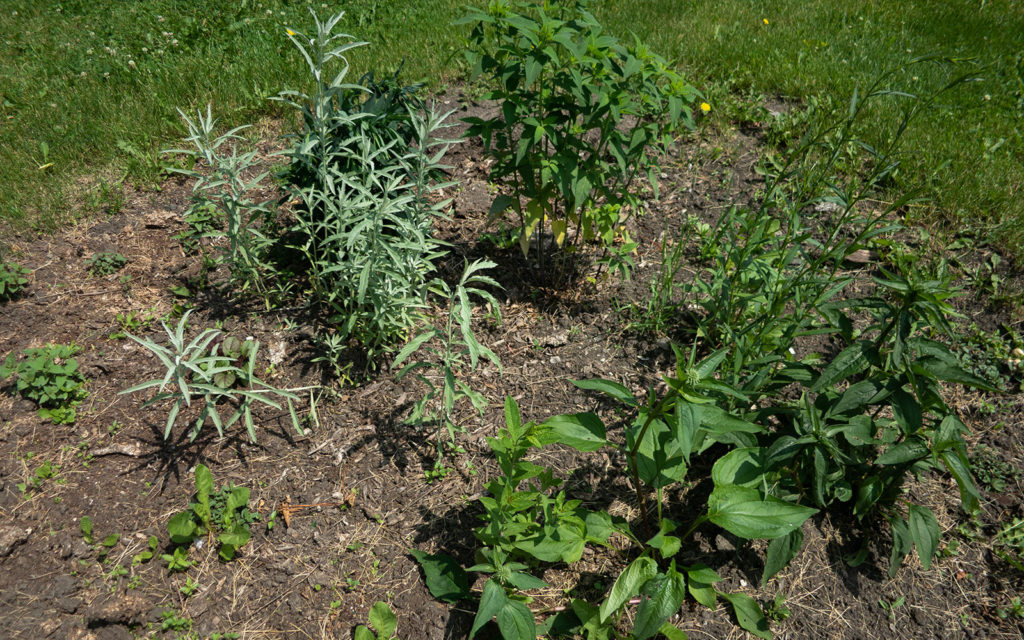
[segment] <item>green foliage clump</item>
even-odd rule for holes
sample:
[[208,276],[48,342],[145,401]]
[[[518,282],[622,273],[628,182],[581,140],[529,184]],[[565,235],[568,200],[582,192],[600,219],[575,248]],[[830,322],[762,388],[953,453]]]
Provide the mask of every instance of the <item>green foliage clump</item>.
[[[310,388],[278,389],[260,380],[255,374],[256,359],[259,343],[255,341],[242,341],[228,335],[220,344],[212,344],[221,333],[209,327],[187,343],[185,336],[190,311],[184,314],[174,331],[161,320],[170,346],[158,344],[152,340],[127,334],[129,338],[145,348],[157,357],[166,370],[162,378],[143,382],[119,393],[125,394],[157,387],[157,394],[142,406],[147,406],[165,400],[173,400],[164,431],[164,439],[168,438],[182,408],[190,407],[195,396],[202,398],[203,406],[190,434],[190,439],[194,440],[208,419],[212,421],[220,436],[239,419],[243,421],[251,441],[256,442],[255,425],[252,414],[253,403],[259,403],[281,411],[282,406],[274,397],[282,399],[286,402],[293,427],[299,435],[303,433],[293,403],[299,399],[296,393]],[[235,408],[228,420],[222,419],[217,406],[222,400]],[[238,388],[231,386],[240,381],[245,386]]]
[[[441,160],[451,142],[437,138],[447,116],[425,109],[414,94],[416,86],[402,87],[397,81],[397,74],[379,83],[368,73],[359,84],[343,83],[349,68],[344,52],[364,44],[345,34],[332,34],[341,14],[323,22],[316,18],[316,33],[309,36],[289,30],[289,37],[307,63],[315,84],[310,92],[283,91],[277,99],[302,114],[304,129],[289,137],[290,147],[283,152],[290,161],[283,174],[285,186],[297,203],[289,248],[301,256],[309,297],[325,314],[333,330],[333,344],[355,340],[371,359],[405,336],[425,302],[429,275],[443,251],[431,234],[432,221],[441,214],[448,201],[431,203],[431,193],[452,185],[440,182]],[[335,60],[341,63],[339,71],[328,73],[328,68]]]
[[[229,485],[214,492],[212,474],[205,465],[200,464],[195,467],[196,497],[186,510],[171,517],[167,526],[171,541],[179,549],[184,548],[187,557],[187,549],[193,541],[203,535],[217,535],[220,559],[226,561],[233,559],[237,551],[249,541],[251,534],[248,526],[259,519],[258,514],[248,511],[250,492],[248,488]],[[174,555],[169,554],[165,561],[179,567],[183,565],[176,550]]]
[[397,618],[389,605],[384,602],[376,602],[371,608],[369,614],[369,627],[362,625],[356,627],[353,638],[355,640],[392,640],[397,638]]
[[[410,341],[396,356],[392,366],[399,367],[405,360],[418,354],[420,359],[411,362],[400,369],[396,379],[415,371],[418,377],[428,388],[428,392],[416,403],[407,423],[417,425],[436,422],[438,429],[447,429],[450,443],[454,444],[456,430],[462,430],[456,425],[453,411],[457,402],[465,398],[482,414],[487,405],[487,399],[460,379],[459,375],[464,369],[474,370],[482,357],[500,368],[500,360],[494,352],[479,342],[473,332],[471,324],[473,310],[470,296],[474,296],[490,306],[500,316],[499,304],[493,295],[480,287],[485,286],[500,288],[497,282],[479,272],[495,266],[494,262],[479,260],[466,266],[458,284],[453,288],[443,281],[434,281],[435,293],[447,301],[448,314],[442,327],[431,325]],[[435,380],[425,374],[433,368],[439,373],[440,380]],[[443,446],[438,440],[438,463],[440,463]]]
[[486,97],[500,102],[501,114],[488,119],[470,118],[467,135],[481,136],[486,153],[495,160],[490,179],[509,191],[497,196],[491,208],[492,217],[510,208],[519,217],[521,246],[525,254],[536,233],[539,257],[543,258],[541,235],[549,228],[557,245],[568,251],[586,241],[599,239],[606,250],[616,249],[618,265],[635,245],[627,241],[617,248],[613,243],[626,219],[640,207],[633,183],[645,174],[657,195],[656,159],[679,127],[692,127],[691,106],[700,94],[663,60],[638,40],[627,46],[605,31],[584,2],[535,4],[494,0],[486,11],[473,8],[459,23],[472,23],[467,54],[476,74],[486,75],[491,88]]
[[[287,28],[287,34],[307,64],[313,81],[310,91],[284,90],[275,99],[302,115],[303,129],[286,137],[288,164],[276,176],[287,196],[281,202],[255,201],[251,196],[268,174],[259,172],[257,152],[239,152],[240,127],[218,136],[210,108],[185,119],[193,149],[168,151],[190,157],[193,168],[170,167],[195,179],[193,206],[187,217],[190,227],[180,238],[191,248],[201,236],[225,237],[220,261],[229,265],[234,282],[262,298],[268,307],[288,299],[311,308],[318,324],[317,340],[335,373],[346,371],[341,362],[353,346],[363,349],[369,365],[407,335],[425,301],[434,261],[443,255],[442,243],[432,237],[432,223],[448,204],[431,196],[451,184],[443,182],[441,159],[451,142],[437,137],[447,116],[426,108],[415,95],[418,86],[401,86],[397,73],[378,81],[370,71],[356,84],[346,83],[348,50],[366,44],[334,31],[343,13],[322,22],[314,13],[316,33],[308,35]],[[208,171],[194,168],[199,159]]]
[[11,300],[18,296],[27,286],[28,282],[27,276],[31,271],[15,263],[0,262],[0,301],[6,301]]
[[120,270],[128,263],[127,258],[121,254],[116,252],[96,252],[86,262],[89,267],[89,274],[93,276],[105,276],[110,275]]
[[0,380],[14,376],[14,390],[21,396],[34,402],[40,407],[38,412],[40,417],[50,419],[56,424],[72,424],[76,416],[75,407],[89,395],[84,388],[85,380],[74,357],[81,349],[73,343],[68,345],[49,345],[45,347],[25,349],[22,353],[22,359],[18,360],[13,353],[9,354],[0,369]]

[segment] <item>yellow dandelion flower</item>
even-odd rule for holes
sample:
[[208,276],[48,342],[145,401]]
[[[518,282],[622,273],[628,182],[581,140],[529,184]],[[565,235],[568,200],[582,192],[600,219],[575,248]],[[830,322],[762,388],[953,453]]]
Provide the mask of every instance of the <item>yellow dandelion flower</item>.
[[767,18],[763,18],[763,24],[765,25],[769,25],[769,20]]
[[286,33],[290,36],[295,36],[296,34],[296,32],[289,28],[286,28]]
[[706,102],[702,102],[700,106],[700,110],[705,113],[708,113],[711,109],[711,105]]

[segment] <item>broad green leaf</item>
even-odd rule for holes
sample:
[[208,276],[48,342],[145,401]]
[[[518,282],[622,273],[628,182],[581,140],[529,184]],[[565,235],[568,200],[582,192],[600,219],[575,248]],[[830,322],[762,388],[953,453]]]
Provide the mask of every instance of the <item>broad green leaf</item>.
[[368,618],[369,622],[376,630],[380,640],[390,640],[395,634],[397,627],[397,617],[387,603],[377,601],[370,609]]
[[786,535],[798,527],[818,510],[786,502],[772,496],[767,496],[762,499],[758,491],[750,488],[727,485],[715,487],[708,501],[708,520],[743,539],[772,539]]
[[525,591],[533,589],[539,589],[549,587],[547,583],[532,575],[521,572],[511,572],[508,577],[508,583],[520,590]]
[[895,517],[890,520],[892,539],[893,539],[890,560],[890,566],[888,572],[889,577],[894,578],[905,557],[912,549],[914,544],[907,522],[900,517]]
[[915,373],[929,375],[939,380],[956,383],[992,392],[998,391],[985,381],[978,377],[968,373],[959,367],[930,356],[916,360],[912,368]]
[[902,465],[922,459],[928,456],[930,452],[927,443],[920,439],[915,437],[896,444],[890,447],[875,459],[875,464],[882,465]]
[[697,602],[710,609],[714,609],[717,596],[717,592],[712,586],[722,579],[715,571],[703,564],[697,564],[686,569],[688,584],[688,590]]
[[786,535],[772,540],[768,545],[765,564],[761,583],[762,589],[771,578],[784,568],[797,554],[803,543],[804,536],[801,528],[797,528]]
[[560,219],[551,221],[552,234],[557,245],[557,246],[562,247],[565,241],[566,237],[567,224],[565,220]]
[[573,385],[581,389],[599,391],[629,406],[634,407],[639,406],[632,393],[624,386],[614,381],[603,379],[591,379],[587,380],[569,380]]
[[424,571],[427,585],[432,595],[439,600],[451,603],[467,598],[470,594],[467,574],[455,559],[445,554],[428,554],[419,550],[410,549],[410,553],[420,564]]
[[584,452],[595,451],[608,444],[605,434],[605,428],[603,423],[594,413],[582,413],[578,414],[565,414],[551,417],[542,424],[558,435],[558,442],[567,445]]
[[632,562],[617,578],[608,596],[601,605],[599,611],[601,622],[605,622],[627,602],[639,593],[643,585],[657,574],[657,566],[654,560],[642,555]]
[[841,414],[849,412],[863,412],[870,401],[874,399],[882,388],[880,385],[871,380],[863,380],[853,384],[845,390],[840,398],[831,409],[830,413],[834,414]]
[[536,640],[536,626],[532,612],[522,602],[508,599],[497,614],[497,622],[504,640]]
[[964,509],[967,513],[972,513],[979,508],[980,495],[972,479],[968,461],[964,459],[961,453],[952,449],[948,449],[940,454],[940,458],[957,483],[961,494],[961,502]]
[[475,637],[478,631],[498,614],[508,602],[507,596],[503,588],[493,579],[489,579],[484,586],[478,610],[473,623],[469,637],[471,639]]
[[195,469],[195,477],[198,503],[193,508],[196,514],[205,527],[210,528],[211,524],[210,497],[213,492],[213,482],[212,475],[208,467],[202,464],[198,464]]
[[824,369],[810,390],[816,392],[831,388],[838,382],[849,378],[866,370],[877,356],[877,354],[871,342],[862,340],[851,345],[838,354]]
[[900,388],[894,392],[889,399],[897,422],[904,434],[911,435],[919,431],[922,425],[922,412],[921,407],[913,396]]
[[764,430],[761,426],[732,415],[717,407],[709,405],[701,405],[700,410],[702,421],[702,427],[714,436],[736,432],[745,433],[759,433]]
[[376,635],[371,632],[367,627],[363,625],[359,625],[356,629],[353,636],[353,640],[377,640]]
[[940,530],[935,517],[931,510],[926,507],[914,504],[910,504],[908,509],[909,513],[909,530],[924,569],[928,570],[939,542]]
[[645,640],[657,634],[659,629],[669,618],[673,614],[678,611],[686,595],[686,581],[684,576],[676,570],[673,564],[665,574],[659,575],[647,584],[655,583],[652,591],[645,590],[645,596],[638,607],[634,623],[633,634],[636,640]]
[[712,479],[715,486],[733,485],[748,487],[758,487],[763,483],[768,464],[765,450],[760,447],[734,449],[717,460],[712,469]]
[[186,511],[176,514],[169,519],[167,526],[171,542],[178,545],[189,545],[199,534],[199,530],[192,518],[192,514]]
[[514,399],[510,396],[506,396],[505,401],[504,409],[506,424],[509,430],[513,435],[517,434],[522,424],[518,406]]
[[740,593],[728,593],[720,592],[717,594],[726,600],[731,604],[739,625],[744,629],[757,637],[769,640],[773,637],[766,619],[760,607],[750,596]]
[[691,453],[695,450],[695,439],[701,423],[701,406],[678,399],[674,409],[674,425],[676,441],[685,460],[689,465]]
[[514,547],[544,562],[556,562],[560,561],[570,563],[578,561],[582,555],[586,543],[583,538],[564,527],[560,527],[557,531],[551,534],[542,533],[530,538],[517,541]]

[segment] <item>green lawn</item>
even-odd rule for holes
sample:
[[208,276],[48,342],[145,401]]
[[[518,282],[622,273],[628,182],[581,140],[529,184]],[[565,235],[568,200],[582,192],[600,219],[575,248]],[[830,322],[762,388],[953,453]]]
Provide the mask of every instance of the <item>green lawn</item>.
[[[0,12],[0,58],[6,61],[0,81],[0,217],[13,228],[55,229],[76,215],[103,209],[121,179],[153,185],[160,174],[158,150],[175,142],[184,133],[175,108],[194,108],[210,102],[226,124],[242,124],[276,110],[268,98],[281,89],[302,87],[308,76],[300,57],[284,36],[285,25],[301,29],[310,24],[308,6],[325,14],[344,7],[342,29],[372,43],[352,54],[353,73],[393,69],[404,59],[404,79],[425,80],[436,89],[463,76],[458,30],[448,27],[464,3],[453,0],[353,0],[341,4],[286,1],[204,0],[186,4],[164,0],[141,3],[9,0]],[[1010,0],[752,1],[601,0],[591,5],[610,30],[622,36],[634,31],[660,53],[679,62],[722,119],[734,117],[744,101],[760,95],[843,104],[856,86],[919,55],[938,54],[963,60],[955,65],[916,65],[897,76],[897,89],[926,93],[964,72],[980,79],[942,96],[908,133],[900,189],[924,184],[933,203],[914,210],[919,222],[980,231],[1008,254],[1024,257],[1024,205],[1018,197],[1024,175],[1024,7]],[[883,133],[898,109],[894,102],[891,109],[875,109],[871,122]]]

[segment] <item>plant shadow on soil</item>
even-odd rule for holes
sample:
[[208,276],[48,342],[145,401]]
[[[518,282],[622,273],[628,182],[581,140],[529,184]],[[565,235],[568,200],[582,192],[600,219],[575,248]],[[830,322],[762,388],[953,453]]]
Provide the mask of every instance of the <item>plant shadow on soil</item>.
[[[480,508],[473,500],[497,469],[485,440],[503,426],[502,399],[515,397],[525,420],[541,421],[554,414],[593,411],[606,420],[611,438],[622,438],[613,403],[572,386],[570,379],[610,378],[639,394],[676,370],[668,338],[623,331],[622,307],[645,302],[660,260],[660,233],[680,226],[688,213],[712,224],[727,206],[751,198],[762,182],[752,167],[762,150],[757,126],[712,141],[699,136],[684,141],[662,173],[662,198],[629,224],[639,246],[631,281],[610,278],[588,283],[593,256],[580,257],[573,289],[536,281],[518,248],[495,252],[481,237],[491,198],[478,142],[456,144],[447,160],[460,183],[448,221],[438,221],[437,235],[452,245],[437,274],[452,283],[466,262],[485,256],[498,264],[491,274],[501,285],[502,324],[477,323],[478,337],[502,359],[503,372],[484,364],[465,379],[491,402],[482,419],[471,409],[459,409],[461,455],[451,457],[452,473],[430,483],[423,477],[433,464],[433,435],[401,423],[424,390],[412,376],[396,381],[384,363],[353,386],[336,386],[322,366],[310,363],[319,354],[310,334],[316,318],[283,315],[232,294],[223,269],[214,269],[192,299],[191,331],[221,322],[226,333],[260,340],[260,376],[279,388],[329,384],[307,435],[293,432],[286,412],[256,406],[257,444],[236,424],[222,441],[208,423],[192,443],[183,416],[168,442],[162,439],[167,406],[140,409],[141,394],[119,395],[118,391],[163,375],[158,361],[131,341],[112,339],[116,313],[153,309],[156,318],[171,312],[176,301],[169,290],[184,283],[200,284],[201,257],[185,254],[174,239],[189,201],[189,182],[172,178],[156,193],[125,192],[123,212],[47,239],[12,238],[9,255],[33,271],[26,294],[0,307],[0,356],[48,343],[77,343],[90,394],[73,425],[43,423],[30,403],[5,393],[0,397],[0,568],[0,623],[10,638],[173,638],[174,630],[160,630],[165,609],[189,620],[199,636],[232,632],[248,637],[347,638],[376,600],[387,600],[398,614],[400,637],[434,639],[466,637],[474,619],[470,605],[444,606],[433,600],[408,549],[450,553],[466,566],[472,564]],[[996,557],[985,543],[955,533],[963,522],[955,489],[945,478],[927,478],[912,498],[934,509],[947,540],[959,540],[959,551],[937,558],[927,573],[910,557],[894,580],[887,577],[889,536],[837,515],[821,515],[804,524],[805,549],[790,566],[759,591],[765,544],[740,542],[707,524],[684,542],[681,563],[705,562],[723,576],[722,590],[749,592],[764,605],[781,591],[793,616],[772,626],[781,638],[1019,638],[1022,622],[995,615],[1024,585],[1021,574]],[[195,490],[191,469],[200,462],[211,468],[216,486],[232,483],[252,489],[251,506],[263,516],[235,561],[222,564],[210,544],[189,553],[196,565],[183,574],[170,574],[160,560],[131,564],[152,534],[168,549],[167,519],[186,507]],[[639,525],[636,499],[613,452],[583,454],[556,446],[532,453],[538,463],[560,470],[568,496]],[[1006,462],[1020,469],[1024,455],[1024,405],[1017,381],[1002,399],[952,388],[949,400],[974,431],[969,444],[986,443]],[[578,565],[547,567],[541,576],[555,588],[538,596],[540,606],[564,606],[564,588],[598,601],[628,559],[627,550],[588,550]],[[686,486],[667,492],[666,514],[688,527],[710,491],[708,457],[695,460]],[[686,602],[676,623],[693,638],[738,638],[739,631],[722,607],[714,612]],[[1003,492],[986,494],[980,519],[985,538],[1024,511],[1019,478]],[[978,297],[958,298],[958,310],[990,328],[1019,322],[1004,305],[993,310]],[[90,278],[84,258],[96,251],[120,251],[130,261],[120,274]],[[82,516],[92,517],[98,534],[121,534],[104,562],[79,532]],[[862,534],[871,537],[869,560],[849,569],[841,558],[860,546]],[[57,473],[24,492],[18,489],[46,461]],[[1020,275],[1006,260],[999,266],[1008,288],[1019,287]],[[280,516],[283,503],[317,505],[293,512],[287,527]],[[877,603],[903,597],[907,604],[890,615]],[[195,595],[183,598],[180,589],[190,577],[200,585]],[[156,338],[164,333],[156,320],[138,333]],[[459,117],[492,108],[465,102]],[[982,247],[961,262],[984,263]],[[987,414],[978,407],[999,402],[997,411]],[[692,331],[683,317],[679,337]],[[271,349],[281,358],[268,367]]]

